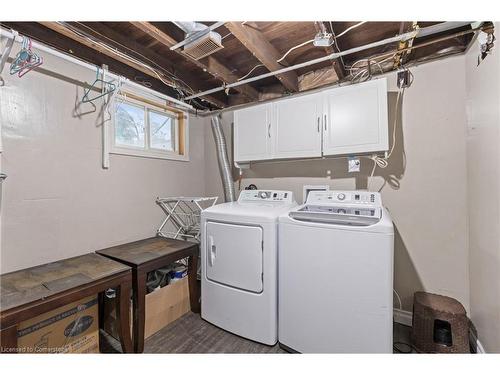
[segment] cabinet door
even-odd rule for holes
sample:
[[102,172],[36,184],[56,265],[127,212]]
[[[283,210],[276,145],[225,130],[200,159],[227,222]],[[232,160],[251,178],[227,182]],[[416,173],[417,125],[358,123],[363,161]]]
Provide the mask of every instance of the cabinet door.
[[324,91],[326,110],[324,121],[323,150],[323,155],[336,155],[343,154],[364,153],[388,150],[387,88],[387,83],[385,78],[345,87]]
[[314,94],[293,98],[285,99],[275,103],[275,122],[276,124],[274,142],[274,158],[313,157],[321,156],[321,130],[322,98],[322,94]]
[[271,152],[271,134],[272,130],[271,115],[271,104],[263,104],[235,111],[234,114],[234,139],[235,151],[234,161],[249,161],[270,159],[272,157]]

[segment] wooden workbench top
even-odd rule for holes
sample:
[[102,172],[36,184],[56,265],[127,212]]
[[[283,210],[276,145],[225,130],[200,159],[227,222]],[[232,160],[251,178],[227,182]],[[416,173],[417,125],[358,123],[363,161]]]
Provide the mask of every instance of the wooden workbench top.
[[74,257],[26,269],[5,274],[0,276],[0,311],[5,311],[32,302],[43,299],[58,293],[96,281],[105,277],[117,274],[124,271],[131,270],[128,266],[99,255],[91,253],[85,255]]
[[95,252],[97,253],[121,261],[125,262],[126,264],[139,266],[147,262],[166,256],[174,254],[179,251],[194,247],[198,247],[197,243],[161,237],[154,237],[150,238],[112,247]]

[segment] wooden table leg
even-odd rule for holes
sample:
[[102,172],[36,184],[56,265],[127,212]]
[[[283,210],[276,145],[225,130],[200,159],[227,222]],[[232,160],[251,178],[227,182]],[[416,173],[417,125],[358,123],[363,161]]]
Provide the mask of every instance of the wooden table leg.
[[14,354],[18,352],[17,341],[17,324],[9,327],[1,329],[0,334],[0,353],[10,354]]
[[134,348],[135,353],[142,353],[144,349],[145,314],[146,281],[147,273],[142,271],[139,269],[133,269],[133,284],[134,295],[133,314]]
[[102,292],[98,293],[98,303],[99,329],[104,329],[104,322],[105,318],[104,313],[105,296],[105,292]]
[[118,333],[123,353],[132,353],[133,351],[132,341],[130,333],[130,304],[131,286],[131,282],[121,283],[117,291],[116,302],[116,311],[118,319]]
[[200,300],[199,302],[200,296],[199,289],[197,281],[197,273],[198,255],[190,255],[188,262],[188,278],[190,299],[190,303],[191,311],[195,313],[200,313],[201,309],[200,308]]

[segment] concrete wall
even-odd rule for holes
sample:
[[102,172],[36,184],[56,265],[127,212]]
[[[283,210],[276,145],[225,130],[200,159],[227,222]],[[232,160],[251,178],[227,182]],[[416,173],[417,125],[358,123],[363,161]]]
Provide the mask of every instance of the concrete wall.
[[[487,352],[500,352],[500,183],[500,52],[497,48],[477,67],[478,46],[476,42],[466,55],[467,122],[468,128],[467,144],[468,182],[469,224],[470,231],[469,244],[471,318],[476,327],[481,341]],[[500,24],[496,24],[498,30]]]
[[162,210],[154,203],[157,196],[185,195],[203,195],[205,190],[204,159],[204,120],[192,117],[190,123],[190,162],[184,162],[116,155],[111,155],[109,171],[101,168],[101,128],[98,114],[100,109],[87,104],[74,110],[83,93],[82,81],[92,82],[95,76],[94,72],[44,53],[45,63],[41,72],[33,71],[21,78],[11,76],[4,70],[5,86],[0,88],[0,115],[3,131],[2,170],[9,175],[3,186],[2,216],[1,273],[90,252],[109,246],[155,235],[155,230],[163,218]]
[[[254,164],[251,169],[245,172],[242,187],[254,182],[259,188],[292,190],[298,201],[302,201],[302,185],[307,184],[327,184],[333,189],[359,189],[380,190],[385,204],[391,212],[395,226],[395,288],[402,297],[404,309],[411,310],[413,293],[419,289],[455,297],[469,310],[468,248],[467,244],[466,133],[464,55],[428,64],[412,69],[415,78],[412,87],[405,92],[402,104],[402,117],[397,117],[396,138],[396,147],[388,168],[384,170],[377,168],[373,178],[369,178],[373,163],[369,160],[363,160],[361,173],[348,174],[346,159],[331,159],[308,161],[263,162]],[[392,131],[396,98],[396,74],[389,74],[389,120]],[[210,193],[221,193],[220,177],[215,165],[208,165],[207,186],[211,188]],[[231,139],[232,113],[227,112],[223,119],[228,138]],[[206,139],[207,162],[210,164],[213,151],[212,141]]]

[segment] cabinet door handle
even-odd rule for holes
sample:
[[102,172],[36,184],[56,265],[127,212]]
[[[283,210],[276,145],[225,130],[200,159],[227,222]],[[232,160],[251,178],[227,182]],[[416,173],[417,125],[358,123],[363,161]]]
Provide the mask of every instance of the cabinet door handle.
[[327,128],[327,116],[325,113],[324,118],[324,129],[326,132]]
[[268,127],[268,138],[271,138],[270,127],[271,129],[271,125],[269,122]]
[[317,131],[319,134],[320,130],[320,118],[318,115],[317,122]]

